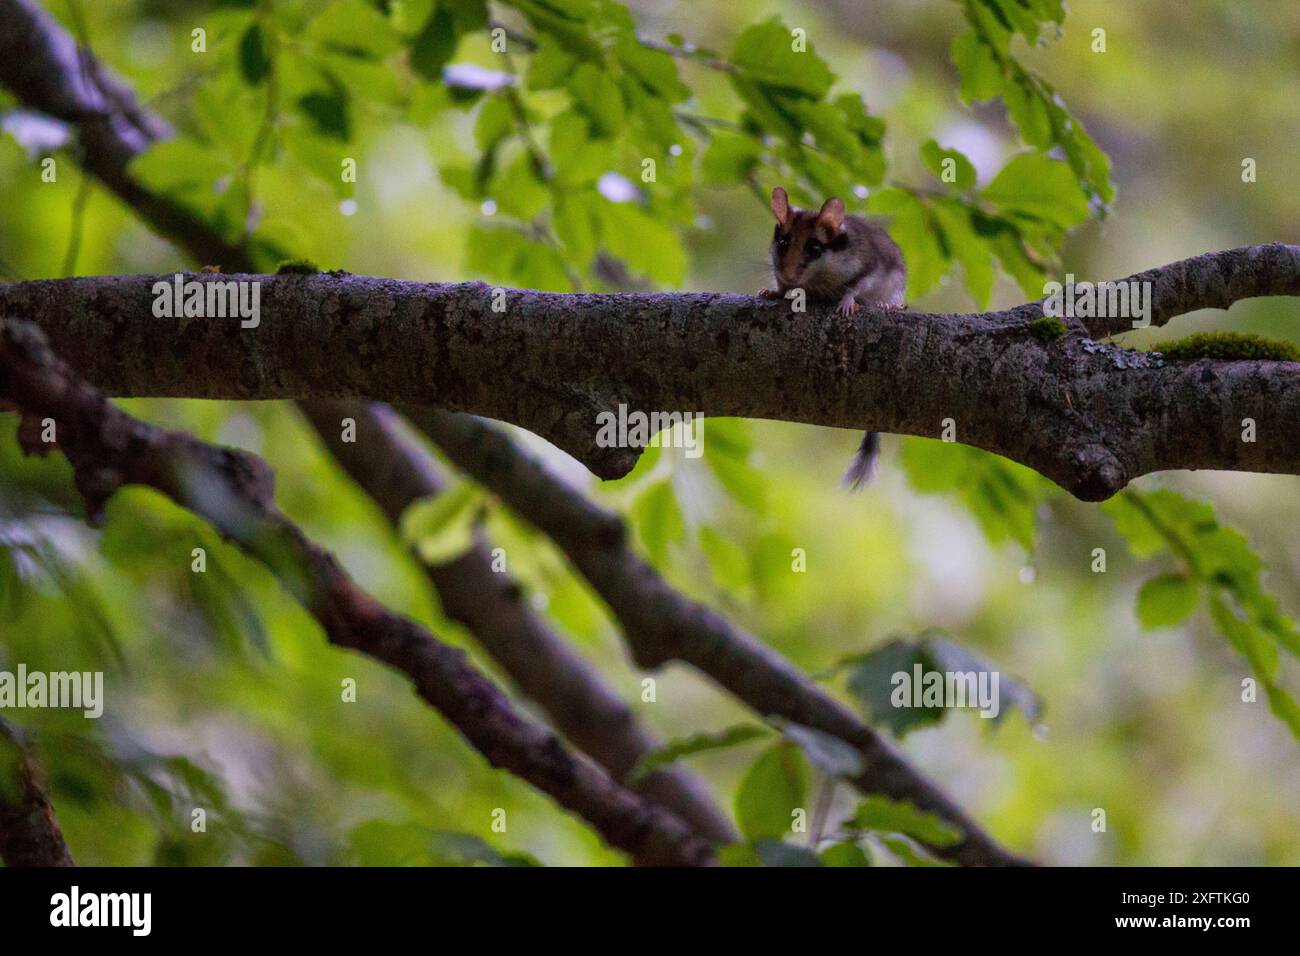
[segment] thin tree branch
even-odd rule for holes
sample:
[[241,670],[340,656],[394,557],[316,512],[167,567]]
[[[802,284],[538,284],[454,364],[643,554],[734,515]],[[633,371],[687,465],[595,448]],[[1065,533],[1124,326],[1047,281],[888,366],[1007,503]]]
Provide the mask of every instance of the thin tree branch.
[[6,867],[69,867],[75,865],[60,829],[39,770],[14,731],[5,721],[0,720],[0,859]]
[[77,132],[86,168],[135,210],[164,237],[174,237],[202,264],[222,263],[231,245],[182,204],[149,191],[129,170],[129,163],[153,142],[167,137],[170,131],[165,121],[141,108],[131,90],[86,53],[83,58],[74,39],[33,0],[0,0],[0,83],[8,87],[23,104],[71,124]]
[[[1269,243],[1196,256],[1136,274],[1120,282],[1125,285],[1150,283],[1153,307],[1151,326],[1163,326],[1173,318],[1201,309],[1229,309],[1236,301],[1261,296],[1300,296],[1300,246],[1277,243]],[[1094,340],[1132,330],[1132,319],[1109,316],[1080,319]]]
[[[539,703],[559,731],[618,780],[624,780],[644,755],[659,745],[621,697],[605,684],[600,674],[530,607],[519,584],[509,573],[493,571],[491,546],[480,533],[469,551],[445,563],[421,563],[438,594],[443,612],[466,627],[527,697]],[[301,405],[305,416],[342,467],[376,501],[395,527],[405,509],[415,501],[443,493],[446,484],[433,457],[403,432],[400,418],[388,405],[324,400]],[[733,842],[737,835],[700,780],[679,766],[641,778],[634,788],[679,815],[702,835],[721,842]],[[342,442],[340,424],[344,418],[356,421],[357,441]]]
[[[52,352],[35,326],[0,320],[0,399],[18,407],[26,422],[55,421],[58,447],[68,458],[91,520],[99,520],[107,499],[126,483],[151,487],[207,520],[242,549],[266,564],[295,598],[318,620],[331,644],[361,652],[408,675],[418,694],[442,714],[493,765],[519,776],[592,825],[610,845],[628,852],[636,862],[648,865],[698,865],[710,862],[713,848],[673,814],[612,781],[592,765],[570,753],[556,736],[520,716],[505,695],[469,663],[464,653],[439,641],[421,626],[384,608],[348,576],[333,555],[311,541],[273,505],[273,474],[263,461],[246,453],[207,445],[184,433],[164,431],[129,416],[84,382]],[[44,453],[51,447],[39,442],[40,425],[19,430],[27,452]]]
[[428,408],[406,410],[407,416],[433,439],[456,465],[496,494],[521,516],[552,538],[605,601],[621,624],[632,655],[639,665],[653,669],[675,660],[689,663],[764,717],[775,715],[824,731],[853,745],[862,755],[866,768],[852,783],[865,794],[880,793],[939,814],[962,830],[966,838],[957,846],[932,848],[936,853],[967,865],[1005,865],[1025,862],[998,845],[933,783],[913,768],[885,740],[779,654],[710,610],[680,594],[627,545],[627,530],[621,516],[601,508],[548,473],[540,462],[519,448],[499,429],[471,417]]

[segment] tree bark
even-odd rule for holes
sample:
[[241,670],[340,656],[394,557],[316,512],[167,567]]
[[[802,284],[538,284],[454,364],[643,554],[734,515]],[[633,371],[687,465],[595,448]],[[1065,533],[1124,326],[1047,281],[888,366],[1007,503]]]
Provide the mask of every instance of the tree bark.
[[0,859],[6,867],[70,867],[75,865],[57,821],[38,768],[8,724],[0,719]]
[[[1060,341],[1041,342],[1028,328],[1039,304],[978,316],[870,311],[845,320],[827,308],[792,314],[788,305],[745,296],[704,293],[559,294],[495,289],[479,283],[418,283],[333,272],[308,275],[244,276],[190,275],[198,283],[235,280],[260,282],[260,323],[243,329],[238,318],[154,317],[155,283],[172,284],[173,276],[119,276],[31,281],[0,287],[0,315],[33,321],[89,380],[113,395],[257,399],[349,397],[435,405],[508,421],[543,435],[608,479],[630,471],[640,449],[602,446],[597,415],[619,408],[768,419],[936,437],[951,423],[956,440],[997,453],[1035,469],[1083,500],[1104,500],[1142,474],[1177,467],[1300,474],[1300,363],[1269,361],[1167,362],[1157,355],[1094,342],[1077,322]],[[1221,280],[1192,287],[1179,281],[1173,304],[1155,309],[1161,315],[1241,297],[1300,288],[1300,247],[1274,244],[1228,251],[1165,267],[1182,275],[1218,270]],[[1242,441],[1242,420],[1255,421],[1255,441]]]

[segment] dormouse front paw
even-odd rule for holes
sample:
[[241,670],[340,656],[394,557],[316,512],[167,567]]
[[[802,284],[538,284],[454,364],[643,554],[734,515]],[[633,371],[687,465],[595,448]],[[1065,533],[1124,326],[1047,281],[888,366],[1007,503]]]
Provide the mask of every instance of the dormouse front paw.
[[848,317],[857,313],[861,308],[860,303],[851,295],[846,295],[840,301],[837,307],[838,314],[844,317]]
[[778,299],[783,297],[783,295],[779,290],[766,288],[762,288],[756,293],[758,297],[765,299]]

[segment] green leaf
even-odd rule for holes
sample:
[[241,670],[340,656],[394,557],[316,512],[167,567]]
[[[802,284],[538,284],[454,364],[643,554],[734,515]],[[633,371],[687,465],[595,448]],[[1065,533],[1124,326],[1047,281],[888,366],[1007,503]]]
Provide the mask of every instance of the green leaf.
[[740,831],[749,840],[768,838],[778,840],[792,832],[793,810],[803,808],[807,781],[807,770],[799,748],[788,742],[780,742],[764,751],[744,775],[735,798],[735,812]]
[[1025,239],[1014,225],[1001,221],[993,221],[991,233],[990,244],[1004,271],[1015,280],[1027,297],[1034,298],[1042,296],[1046,275],[1043,265],[1030,258],[1027,252]]
[[744,76],[760,84],[791,90],[818,100],[826,95],[835,78],[828,66],[815,54],[810,44],[804,51],[795,51],[793,33],[778,18],[774,17],[745,29],[737,39],[731,61]]
[[17,559],[9,547],[0,538],[0,622],[13,622],[20,616],[28,602],[28,591],[18,570]]
[[826,865],[811,849],[773,839],[764,838],[751,842],[738,843],[722,847],[718,853],[719,866],[748,868],[763,867],[814,867]]
[[1176,626],[1182,623],[1196,611],[1199,597],[1199,589],[1195,581],[1186,575],[1166,574],[1148,580],[1139,591],[1137,599],[1137,615],[1142,626],[1148,630]]
[[1292,696],[1276,684],[1268,681],[1265,686],[1271,712],[1286,725],[1295,739],[1300,740],[1300,707]]
[[489,186],[489,192],[496,201],[500,213],[522,220],[531,220],[545,210],[551,198],[551,193],[540,179],[529,156],[521,152],[514,160],[494,175]]
[[66,561],[56,546],[35,534],[30,541],[20,549],[26,563],[40,572],[74,613],[74,633],[82,642],[85,651],[96,661],[109,662],[125,669],[126,660],[117,630],[94,584],[94,579],[81,568]]
[[648,93],[668,103],[675,103],[688,99],[692,92],[679,79],[676,61],[671,55],[645,46],[632,35],[624,35],[617,45],[617,56],[623,66],[630,75],[636,78]]
[[954,39],[951,56],[959,72],[962,98],[968,103],[1002,94],[1010,120],[1016,125],[1024,142],[1043,150],[1059,148],[1075,178],[1089,200],[1102,209],[1114,199],[1114,189],[1109,178],[1109,161],[1076,117],[1072,116],[1052,85],[1020,64],[1010,53],[1010,38],[1016,31],[1035,43],[1044,24],[1060,24],[1063,13],[1059,0],[971,0],[963,5],[971,31]]
[[270,71],[270,64],[267,53],[265,37],[260,23],[254,21],[241,36],[239,47],[239,62],[241,75],[249,85],[258,85],[266,78]]
[[1269,640],[1268,635],[1252,624],[1249,620],[1234,613],[1227,603],[1217,596],[1212,595],[1209,600],[1211,616],[1219,630],[1226,636],[1236,651],[1246,658],[1261,681],[1268,685],[1272,685],[1279,673],[1280,657],[1276,644]]
[[725,845],[717,851],[717,862],[720,867],[733,868],[754,868],[762,866],[762,862],[754,845],[747,842]]
[[1090,213],[1088,200],[1068,166],[1052,160],[1042,153],[1023,153],[1010,160],[982,193],[983,198],[1004,210],[1029,215],[1065,230],[1087,219]]
[[987,538],[995,545],[1013,539],[1029,551],[1034,550],[1038,507],[1057,493],[1055,486],[1032,470],[985,451],[958,443],[909,437],[902,444],[901,462],[911,485],[917,490],[926,493],[943,493],[955,495],[978,521]]
[[977,233],[972,217],[972,211],[959,201],[945,199],[934,202],[932,206],[934,215],[942,229],[943,238],[951,256],[961,263],[964,271],[966,286],[972,297],[981,309],[987,309],[990,300],[994,281],[993,251],[986,239]]
[[729,594],[741,595],[754,583],[749,554],[744,548],[725,538],[710,526],[702,525],[698,533],[700,548],[707,557],[716,585]]
[[860,95],[853,93],[845,93],[836,97],[834,102],[848,128],[859,140],[863,145],[877,150],[881,147],[885,132],[885,121],[879,118],[869,115],[865,103]]
[[766,480],[761,472],[750,465],[742,458],[720,453],[712,454],[713,448],[710,444],[710,454],[704,455],[711,471],[718,481],[737,502],[752,511],[761,512],[765,509],[767,497]]
[[591,63],[584,63],[574,71],[566,85],[577,107],[591,120],[593,129],[597,136],[616,137],[621,131],[625,113],[623,100],[618,85],[608,72]]
[[650,485],[637,499],[632,508],[633,522],[641,541],[653,563],[662,565],[666,558],[669,544],[682,540],[685,533],[685,526],[671,481],[666,479]]
[[424,79],[435,82],[441,80],[442,70],[455,53],[459,38],[455,30],[452,12],[440,1],[434,8],[420,31],[413,39],[410,46],[410,63],[413,70]]
[[433,830],[427,834],[430,854],[436,865],[468,865],[481,864],[497,867],[535,867],[540,865],[534,857],[525,853],[503,853],[477,835]]
[[320,90],[303,95],[298,101],[298,106],[311,121],[316,131],[324,136],[344,142],[350,141],[351,135],[351,123],[346,91],[340,88]]
[[430,564],[445,564],[467,551],[473,544],[475,526],[483,496],[479,488],[468,482],[463,482],[449,491],[413,503],[402,514],[399,523],[402,540],[417,551],[423,561]]
[[[923,641],[937,668],[947,673],[967,674],[972,673],[997,672],[996,700],[998,708],[996,716],[990,718],[995,727],[999,725],[1012,711],[1019,711],[1031,725],[1041,721],[1043,710],[1043,700],[1023,682],[977,657],[960,645],[938,637],[929,637]],[[993,685],[990,677],[990,690]]]
[[1126,494],[1120,494],[1100,504],[1102,511],[1108,515],[1134,555],[1139,558],[1148,558],[1157,554],[1166,548],[1167,544],[1165,537],[1150,522],[1143,511],[1139,509],[1133,496]]
[[968,158],[958,150],[940,147],[936,140],[928,139],[921,148],[921,157],[926,166],[941,182],[953,186],[958,190],[966,190],[976,183],[976,170]]
[[[570,260],[584,269],[590,265],[597,248],[595,232],[597,228],[596,220],[598,199],[588,194],[566,192],[556,196],[553,212],[553,226],[559,239],[563,244]],[[646,459],[643,453],[641,460]]]
[[747,135],[725,131],[720,131],[712,136],[700,159],[701,177],[705,184],[731,186],[743,181],[761,161],[762,146],[759,141]]
[[467,245],[467,267],[471,272],[490,281],[547,291],[571,291],[572,285],[568,277],[565,262],[559,251],[529,237],[518,230],[504,226],[476,226],[470,230]]
[[531,90],[543,90],[555,88],[563,84],[578,62],[577,57],[572,54],[551,35],[543,34],[540,38],[529,63],[527,86]]
[[685,153],[686,149],[695,150],[692,141],[685,136],[674,115],[669,102],[653,93],[627,75],[621,75],[618,81],[626,107],[628,122],[623,140],[637,152],[662,157],[670,155],[674,144]]
[[487,0],[439,0],[440,4],[451,11],[454,28],[458,34],[484,30],[489,26],[489,13]]
[[861,775],[865,769],[864,758],[859,750],[843,740],[816,728],[774,717],[772,721],[785,737],[799,746],[808,760],[824,774],[833,778],[850,779]]
[[916,844],[909,838],[901,836],[884,834],[878,837],[879,841],[895,856],[906,865],[912,867],[939,867],[953,865],[943,861],[937,860],[920,851]]
[[511,107],[503,96],[491,96],[485,98],[476,118],[474,132],[475,141],[480,150],[485,151],[492,149],[504,138],[515,130],[515,118]]
[[929,846],[946,847],[960,843],[963,837],[962,832],[933,813],[919,810],[909,802],[898,802],[882,796],[872,796],[865,799],[858,807],[849,825],[860,830],[883,833],[899,833],[912,837]]
[[358,58],[377,60],[387,56],[399,49],[402,42],[387,17],[363,0],[335,0],[318,16],[313,19],[307,32],[309,38],[328,50]]
[[[843,193],[859,182],[876,185],[883,177],[885,161],[875,130],[884,128],[878,121],[867,116],[861,98],[850,94],[841,97],[834,103],[786,96],[784,103],[784,113],[794,120],[801,131],[801,142],[811,136],[817,147],[816,153],[800,151],[800,159],[805,171],[817,178],[822,192]],[[816,175],[812,168],[813,163],[828,164],[827,172]],[[825,179],[826,173],[834,176],[832,182]],[[862,133],[866,129],[872,129],[872,134]]]
[[685,278],[687,267],[687,257],[679,235],[671,226],[632,203],[603,202],[597,208],[602,246],[612,255],[624,262],[630,271],[636,275],[643,275],[667,286],[677,287]]
[[[576,110],[565,110],[552,120],[549,127],[549,153],[555,166],[558,182],[568,185],[591,185],[615,163],[613,145],[609,139],[592,139],[590,125],[586,117]],[[597,208],[593,199],[579,196],[577,191],[565,191],[561,197],[566,200],[581,198],[586,208],[594,215]],[[587,227],[593,243],[596,226],[590,223]]]
[[667,742],[642,756],[627,778],[627,783],[633,786],[650,774],[683,758],[703,753],[729,749],[772,734],[771,728],[758,724],[745,723],[731,726],[716,732],[702,732]]
[[1004,100],[1009,118],[1016,126],[1023,142],[1040,149],[1049,149],[1054,143],[1054,132],[1049,104],[1041,97],[1028,75],[1020,71],[1014,71],[1012,79],[1004,87]]
[[991,98],[1000,94],[1002,87],[1002,71],[993,49],[973,31],[957,36],[952,43],[951,57],[958,71],[961,97],[966,104]]
[[190,192],[211,193],[217,181],[233,171],[230,161],[191,139],[173,139],[156,143],[132,161],[130,167],[132,174],[162,192],[183,194]]
[[[867,653],[846,659],[840,666],[848,670],[846,685],[871,722],[886,725],[895,736],[902,736],[912,729],[941,722],[949,711],[959,705],[982,714],[984,704],[997,709],[989,718],[996,727],[1014,710],[1019,710],[1031,724],[1041,719],[1042,701],[1027,686],[973,655],[958,645],[938,637],[926,637],[915,640],[895,639]],[[925,703],[923,693],[926,674],[937,673],[945,678],[944,692],[936,703]],[[948,674],[964,676],[954,679],[954,692],[965,697],[948,701],[945,696]],[[903,677],[912,695],[910,700],[902,699]],[[994,696],[985,702],[978,699],[981,687]],[[917,687],[916,674],[919,666],[923,684]]]
[[852,841],[847,841],[833,844],[820,852],[820,858],[823,865],[829,867],[867,867],[871,866],[870,858],[862,847]]
[[362,866],[471,866],[476,865],[499,866],[538,866],[537,861],[528,854],[503,853],[477,835],[436,830],[411,822],[397,824],[381,819],[373,819],[357,825],[348,833],[347,848],[352,862]]
[[895,707],[893,703],[894,675],[900,673],[912,675],[917,664],[921,665],[923,672],[937,669],[924,647],[901,640],[893,640],[865,654],[852,658],[846,662],[848,669],[847,688],[871,723],[884,726],[896,737],[902,737],[911,730],[940,722],[947,712],[941,707]]

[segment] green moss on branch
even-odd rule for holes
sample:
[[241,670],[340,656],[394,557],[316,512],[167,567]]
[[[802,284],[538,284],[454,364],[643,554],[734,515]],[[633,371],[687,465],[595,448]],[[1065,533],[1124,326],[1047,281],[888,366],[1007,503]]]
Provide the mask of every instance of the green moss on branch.
[[1269,339],[1255,334],[1228,332],[1212,332],[1208,333],[1196,333],[1158,345],[1157,350],[1168,359],[1186,361],[1207,358],[1224,361],[1239,360],[1270,360],[1300,362],[1300,348],[1293,343]]
[[1030,334],[1041,342],[1046,343],[1058,340],[1066,335],[1067,330],[1063,322],[1058,318],[1043,316],[1029,322],[1028,327]]

